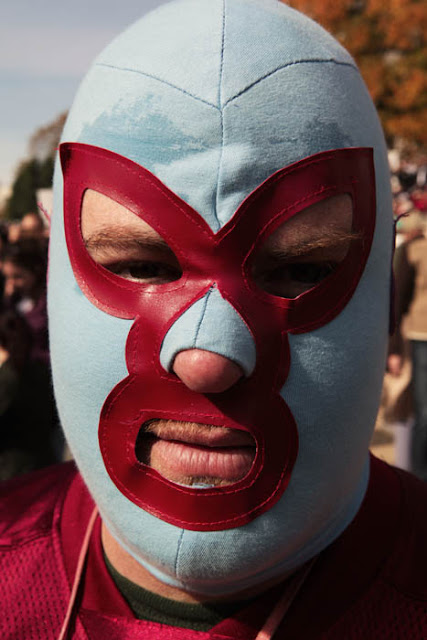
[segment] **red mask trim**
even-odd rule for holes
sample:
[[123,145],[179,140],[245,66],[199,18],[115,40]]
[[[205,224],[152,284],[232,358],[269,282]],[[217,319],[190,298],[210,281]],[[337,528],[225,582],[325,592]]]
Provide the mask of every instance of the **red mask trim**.
[[[226,225],[216,235],[199,214],[144,168],[126,158],[104,149],[78,143],[65,143],[60,149],[64,178],[64,214],[66,239],[73,271],[80,288],[90,301],[108,314],[134,320],[126,345],[126,359],[129,376],[117,384],[106,400],[101,413],[99,428],[100,447],[108,474],[121,492],[138,506],[172,524],[194,530],[215,530],[231,528],[246,524],[275,504],[288,485],[298,449],[298,437],[295,421],[280,393],[289,371],[290,359],[288,332],[301,333],[323,326],[340,312],[354,293],[368,258],[375,225],[375,183],[372,150],[363,148],[340,149],[317,154],[276,172],[249,195]],[[349,193],[353,201],[353,228],[362,233],[363,241],[354,244],[337,270],[312,289],[294,299],[279,298],[260,290],[252,280],[250,265],[254,252],[264,238],[286,220],[313,203],[340,193]],[[224,393],[204,395],[191,391],[174,375],[164,371],[160,364],[159,356],[164,336],[178,317],[214,285],[238,312],[251,331],[256,346],[257,362],[253,374]],[[249,431],[256,440],[257,452],[252,468],[245,478],[230,486],[207,489],[197,489],[172,483],[135,459],[135,442],[142,423],[154,418],[166,418],[212,424]],[[81,205],[86,188],[99,191],[128,208],[158,231],[178,257],[184,274],[179,280],[167,284],[146,286],[125,280],[96,264],[86,251],[80,229]]]

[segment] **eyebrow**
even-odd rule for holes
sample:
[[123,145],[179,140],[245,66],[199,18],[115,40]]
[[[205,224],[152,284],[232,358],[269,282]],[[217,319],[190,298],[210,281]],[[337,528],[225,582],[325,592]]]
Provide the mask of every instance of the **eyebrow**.
[[[94,252],[111,249],[118,250],[138,250],[142,248],[150,248],[173,253],[173,251],[160,235],[155,235],[150,231],[138,230],[138,232],[126,230],[121,226],[112,226],[102,230],[92,233],[83,241],[88,252]],[[330,233],[325,233],[320,236],[310,239],[295,239],[294,244],[284,247],[279,240],[273,242],[271,247],[262,247],[260,251],[267,253],[276,258],[282,258],[297,257],[318,249],[326,249],[361,240],[362,236],[361,232],[331,230]]]
[[274,257],[281,258],[297,257],[319,249],[337,248],[347,243],[349,244],[362,239],[362,233],[355,231],[343,231],[331,229],[329,233],[324,233],[320,236],[309,238],[296,238],[292,243],[287,246],[279,240],[273,241],[271,246],[265,246],[261,248],[261,251],[269,254]]
[[164,241],[162,237],[149,231],[130,231],[119,226],[113,226],[102,230],[91,233],[88,237],[84,238],[84,243],[87,250],[93,252],[110,249],[119,250],[137,250],[143,248],[152,248],[164,251],[172,252],[168,244]]

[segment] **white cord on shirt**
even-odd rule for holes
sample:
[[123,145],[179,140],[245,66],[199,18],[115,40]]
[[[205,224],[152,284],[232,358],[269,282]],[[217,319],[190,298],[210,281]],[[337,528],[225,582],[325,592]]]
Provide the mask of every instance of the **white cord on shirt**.
[[67,635],[69,624],[78,592],[78,590],[83,572],[89,546],[91,536],[96,519],[98,515],[98,510],[96,506],[91,515],[87,525],[84,538],[80,549],[76,571],[65,617],[63,622],[58,640],[65,640]]
[[294,576],[288,587],[283,595],[276,604],[273,610],[265,622],[264,625],[257,635],[255,640],[270,640],[273,636],[295,599],[313,566],[317,558],[317,556],[309,562],[297,573]]

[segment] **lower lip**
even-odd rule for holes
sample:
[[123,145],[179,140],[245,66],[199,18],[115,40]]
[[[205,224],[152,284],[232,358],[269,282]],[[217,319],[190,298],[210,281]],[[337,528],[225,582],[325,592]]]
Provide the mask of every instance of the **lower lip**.
[[230,484],[240,480],[249,473],[255,457],[255,449],[251,447],[209,447],[170,440],[155,438],[149,450],[150,467],[171,481],[188,485],[188,478],[199,479],[207,479],[211,478],[225,484]]

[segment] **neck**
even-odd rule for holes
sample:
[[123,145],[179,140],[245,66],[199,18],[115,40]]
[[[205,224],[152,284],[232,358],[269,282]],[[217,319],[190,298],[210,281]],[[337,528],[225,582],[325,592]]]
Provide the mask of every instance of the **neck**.
[[132,582],[143,588],[163,597],[185,603],[218,602],[236,601],[248,599],[262,593],[271,587],[283,581],[289,577],[290,573],[288,573],[275,579],[252,588],[236,593],[222,597],[218,596],[212,597],[187,591],[164,583],[159,580],[154,576],[124,549],[112,535],[106,525],[102,523],[102,542],[105,554],[112,565],[120,574]]

